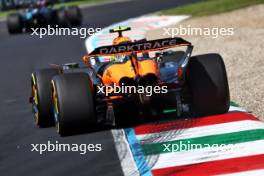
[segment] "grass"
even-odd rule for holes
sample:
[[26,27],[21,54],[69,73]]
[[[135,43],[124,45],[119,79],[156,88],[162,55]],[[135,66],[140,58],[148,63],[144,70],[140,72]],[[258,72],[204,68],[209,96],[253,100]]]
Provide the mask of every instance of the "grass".
[[55,8],[63,7],[61,6],[67,5],[65,6],[78,5],[76,6],[80,5],[91,4],[95,4],[101,2],[108,1],[106,0],[78,0],[74,1],[64,3],[58,4],[57,5],[56,3]]
[[10,13],[14,12],[14,10],[10,10],[8,11],[0,12],[0,17],[2,17],[6,16]]
[[162,11],[161,12],[160,14],[165,15],[184,15],[201,16],[205,16],[217,14],[234,10],[246,7],[253,5],[264,3],[264,0],[202,0],[202,1],[188,5],[178,7]]
[[[75,0],[77,1],[73,1],[64,3],[55,4],[54,7],[55,8],[59,8],[65,6],[78,5],[76,6],[80,5],[91,4],[95,4],[100,2],[109,1],[107,0]],[[10,13],[12,13],[16,11],[17,10],[7,10],[9,11],[5,11],[1,12],[0,10],[0,17],[4,17],[8,15]]]

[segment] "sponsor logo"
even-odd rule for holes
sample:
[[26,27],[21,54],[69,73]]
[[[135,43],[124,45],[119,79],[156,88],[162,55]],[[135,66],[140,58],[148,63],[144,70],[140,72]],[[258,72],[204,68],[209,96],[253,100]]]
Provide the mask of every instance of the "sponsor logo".
[[130,52],[142,50],[147,50],[161,48],[166,47],[173,46],[177,45],[177,39],[167,39],[163,40],[160,40],[148,42],[142,43],[136,43],[124,45],[120,45],[116,46],[106,47],[100,48],[99,53],[102,54],[113,54],[117,53]]

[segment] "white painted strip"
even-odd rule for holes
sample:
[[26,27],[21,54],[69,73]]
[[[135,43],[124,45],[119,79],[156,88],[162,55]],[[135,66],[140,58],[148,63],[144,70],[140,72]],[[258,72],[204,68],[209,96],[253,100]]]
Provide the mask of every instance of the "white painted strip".
[[[183,151],[180,152],[166,153],[158,155],[158,159],[156,160],[155,165],[151,169],[169,168],[167,167],[180,166],[200,163],[220,160],[240,157],[249,156],[253,155],[264,154],[264,140],[259,140],[257,141],[253,141],[242,143],[236,144],[232,146],[227,146],[226,145],[225,150],[221,150],[218,148],[205,148],[197,150]],[[157,156],[153,155],[149,155],[151,156],[146,157],[148,162],[149,161],[153,160],[150,158],[157,158]]]
[[230,174],[216,175],[219,176],[264,176],[264,169],[261,169],[257,170],[250,171],[235,173]]
[[138,169],[136,165],[132,154],[128,143],[126,137],[124,130],[111,130],[112,134],[112,135],[114,139],[116,150],[117,151],[120,162],[121,162],[122,170],[125,176],[140,176]]
[[235,111],[246,112],[246,110],[240,107],[230,106],[229,111],[230,112],[231,111]]
[[230,122],[226,123],[197,127],[190,128],[177,130],[175,129],[173,130],[156,133],[146,134],[137,135],[137,138],[140,142],[140,144],[147,144],[163,142],[170,141],[179,140],[198,137],[199,137],[222,134],[235,132],[242,131],[257,129],[264,129],[264,123],[261,121],[248,120],[244,120],[242,121]]

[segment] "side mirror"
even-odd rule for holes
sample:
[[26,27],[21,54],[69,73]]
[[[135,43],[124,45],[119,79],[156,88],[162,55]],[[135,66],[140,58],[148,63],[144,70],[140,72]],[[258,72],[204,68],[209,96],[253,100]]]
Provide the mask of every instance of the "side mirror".
[[89,57],[86,55],[82,57],[83,62],[89,67],[91,67],[90,61],[90,57]]
[[86,55],[85,56],[84,55],[82,59],[83,61],[87,66],[91,68],[95,65],[97,61],[95,57],[90,57]]

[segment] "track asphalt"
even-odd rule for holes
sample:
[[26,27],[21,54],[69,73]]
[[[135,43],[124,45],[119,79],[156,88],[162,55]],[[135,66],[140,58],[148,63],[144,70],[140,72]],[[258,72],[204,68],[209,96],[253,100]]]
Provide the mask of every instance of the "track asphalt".
[[[85,52],[84,39],[74,36],[51,36],[40,39],[36,36],[32,36],[29,34],[16,35],[12,36],[8,35],[4,21],[0,23],[0,105],[0,176],[25,175],[29,176],[32,175],[44,176],[51,175],[89,175],[93,176],[114,175],[122,175],[122,171],[115,148],[115,145],[110,131],[105,131],[89,134],[84,134],[61,138],[56,133],[55,128],[38,129],[35,125],[28,100],[30,92],[30,74],[35,69],[45,67],[50,63],[61,63],[79,61]],[[198,0],[140,0],[136,1],[129,1],[92,7],[83,9],[84,19],[83,27],[98,27],[102,28],[119,21],[179,5],[193,2]],[[53,152],[45,153],[41,155],[36,152],[31,152],[31,144],[47,144],[48,141],[66,144],[102,144],[102,152],[90,152],[82,156],[77,152]]]

